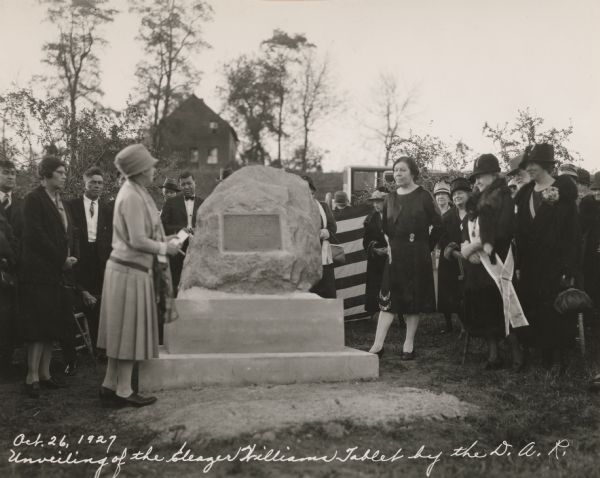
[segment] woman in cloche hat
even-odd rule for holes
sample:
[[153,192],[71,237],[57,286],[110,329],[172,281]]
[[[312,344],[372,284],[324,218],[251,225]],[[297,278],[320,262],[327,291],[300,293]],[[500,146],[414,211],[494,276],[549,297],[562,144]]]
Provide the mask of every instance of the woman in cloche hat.
[[[466,315],[463,320],[467,330],[471,335],[486,338],[488,345],[488,358],[485,368],[489,370],[501,368],[503,364],[498,353],[498,342],[505,336],[506,330],[505,306],[498,286],[482,262],[485,261],[489,266],[498,264],[497,257],[505,264],[511,251],[511,242],[513,238],[514,206],[509,188],[504,177],[500,177],[500,166],[497,158],[491,154],[484,154],[477,158],[470,178],[475,184],[476,190],[467,203],[467,215],[463,221],[461,252],[467,260],[465,267],[465,303]],[[513,370],[520,371],[524,365],[522,352],[515,333],[511,331],[509,338],[512,350]]]
[[[126,147],[116,155],[115,164],[120,173],[127,179],[118,193],[114,207],[113,230],[113,250],[106,266],[101,305],[98,338],[98,347],[105,349],[108,361],[105,377],[100,390],[100,398],[107,405],[142,407],[156,402],[156,397],[144,397],[133,391],[131,381],[134,362],[158,357],[158,320],[166,322],[174,320],[176,315],[172,303],[172,287],[166,255],[172,256],[181,252],[178,245],[165,235],[154,201],[147,190],[154,178],[156,160],[142,144],[135,144]],[[161,312],[160,319],[157,301]]]
[[552,304],[556,297],[577,276],[581,238],[576,201],[577,197],[577,185],[568,175],[559,176],[555,179],[552,175],[555,166],[554,149],[551,144],[542,143],[528,147],[521,165],[530,174],[532,181],[520,190],[515,198],[517,212],[516,225],[516,243],[519,261],[516,268],[520,270],[518,286],[519,297],[530,325],[525,337],[530,345],[541,348],[543,364],[550,368],[556,355],[564,359],[564,349],[575,336],[574,325],[556,312]]
[[451,249],[447,254],[443,254],[451,243],[455,249],[461,244],[461,224],[466,215],[466,202],[472,192],[472,184],[465,178],[460,177],[453,180],[450,185],[450,189],[455,207],[451,208],[442,216],[443,232],[438,245],[441,252],[438,269],[438,311],[444,314],[446,324],[444,332],[452,332],[452,313],[460,313],[460,296],[458,279],[459,273],[459,267],[456,259],[451,256]]

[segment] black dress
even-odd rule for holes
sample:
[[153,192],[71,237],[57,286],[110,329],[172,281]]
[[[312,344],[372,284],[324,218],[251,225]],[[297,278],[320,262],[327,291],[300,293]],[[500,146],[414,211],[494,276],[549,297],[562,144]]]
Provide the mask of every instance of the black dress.
[[440,255],[438,267],[438,312],[449,314],[459,312],[460,306],[460,295],[458,279],[459,273],[459,266],[457,260],[453,258],[447,260],[444,256],[444,250],[451,242],[461,245],[461,221],[458,209],[453,207],[442,215],[442,235],[439,242]]
[[402,195],[395,193],[388,194],[383,204],[383,229],[390,241],[392,263],[386,262],[380,294],[380,310],[400,314],[412,314],[434,312],[436,308],[431,252],[438,240],[441,233],[441,217],[433,198],[429,192],[420,186],[410,193]]
[[583,256],[582,260],[583,268],[583,279],[585,290],[592,299],[596,308],[600,307],[600,254],[599,250],[600,246],[600,203],[592,195],[582,198],[579,208],[582,232],[583,234]]
[[372,211],[366,218],[364,222],[364,229],[363,246],[367,254],[366,290],[365,291],[365,310],[370,313],[374,313],[379,311],[379,294],[381,287],[383,273],[387,259],[387,255],[379,255],[375,253],[374,248],[387,248],[387,242],[384,235],[382,227],[382,215],[377,211]]
[[[518,192],[515,198],[517,209],[517,221],[516,238],[518,267],[520,274],[517,291],[526,316],[530,324],[527,328],[525,338],[532,344],[547,349],[564,346],[573,339],[575,331],[573,321],[559,315],[554,309],[553,304],[556,297],[565,287],[567,281],[576,276],[578,268],[578,251],[580,250],[581,234],[576,203],[577,189],[572,180],[565,176],[559,176],[552,187],[558,189],[559,199],[553,203],[542,199],[542,195],[534,193],[534,182],[527,184]],[[531,211],[531,202],[536,210],[534,215]]]

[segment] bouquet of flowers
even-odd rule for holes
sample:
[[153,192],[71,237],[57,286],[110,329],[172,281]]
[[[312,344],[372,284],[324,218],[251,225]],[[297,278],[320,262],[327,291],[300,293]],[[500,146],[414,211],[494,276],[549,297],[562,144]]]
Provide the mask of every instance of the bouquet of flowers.
[[560,197],[558,188],[554,187],[555,186],[550,186],[542,191],[542,200],[547,203],[552,204],[556,203],[559,199]]

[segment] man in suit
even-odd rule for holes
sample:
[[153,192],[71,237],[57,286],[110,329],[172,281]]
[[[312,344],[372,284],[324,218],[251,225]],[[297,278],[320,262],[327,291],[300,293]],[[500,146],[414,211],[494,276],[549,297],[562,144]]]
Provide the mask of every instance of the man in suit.
[[[195,191],[196,187],[194,178],[191,172],[185,171],[179,175],[179,187],[182,193],[166,201],[161,212],[161,218],[166,234],[169,235],[177,234],[182,228],[192,234],[196,223],[196,213],[203,200],[196,196]],[[183,255],[178,255],[169,258],[174,290],[176,296],[181,275],[184,257]],[[183,244],[182,249],[185,253],[189,240]]]
[[[77,230],[76,239],[79,244],[79,261],[74,270],[76,283],[81,299],[81,305],[88,320],[92,342],[96,343],[100,305],[105,266],[111,252],[112,232],[112,217],[110,205],[101,200],[104,184],[103,172],[97,167],[91,167],[84,174],[84,194],[67,202],[74,226]],[[77,366],[73,348],[74,344],[68,344],[65,353],[67,363],[66,374],[71,375],[75,373]]]
[[[16,165],[11,161],[0,151],[0,213],[2,217],[2,236],[5,242],[6,253],[0,259],[0,269],[16,278],[16,266],[20,249],[20,238],[22,230],[22,201],[13,194],[16,183]],[[0,373],[5,378],[13,378],[15,371],[12,364],[13,351],[15,347],[16,307],[16,288],[3,287],[0,297]],[[11,254],[8,254],[9,244]]]

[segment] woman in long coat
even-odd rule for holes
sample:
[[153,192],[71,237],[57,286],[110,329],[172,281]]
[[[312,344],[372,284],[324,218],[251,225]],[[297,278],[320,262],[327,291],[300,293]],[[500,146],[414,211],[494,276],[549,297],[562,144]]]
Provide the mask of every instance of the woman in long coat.
[[[471,179],[475,181],[476,192],[472,195],[467,204],[468,213],[462,224],[462,254],[468,260],[465,264],[465,293],[466,315],[463,320],[467,331],[474,336],[484,337],[488,344],[488,358],[485,369],[498,369],[503,365],[498,355],[498,343],[505,335],[505,317],[503,300],[497,285],[481,262],[482,254],[489,256],[491,264],[496,262],[496,254],[504,263],[508,255],[514,234],[514,205],[509,188],[505,179],[499,176],[500,170],[498,159],[493,154],[484,154],[476,160]],[[509,336],[513,354],[513,368],[519,372],[523,367],[523,356],[516,336],[512,332]]]
[[156,161],[143,145],[138,144],[127,147],[116,155],[115,165],[126,179],[117,196],[114,210],[112,252],[106,267],[102,293],[98,338],[98,347],[105,349],[108,362],[105,377],[99,394],[103,401],[125,406],[129,405],[139,407],[154,403],[157,398],[140,396],[132,390],[132,373],[135,362],[158,357],[158,318],[159,310],[163,313],[165,323],[175,319],[175,311],[172,305],[172,285],[166,256],[180,253],[179,245],[172,241],[173,237],[166,237],[154,201],[146,189],[153,181]]
[[368,200],[373,204],[373,211],[367,215],[363,224],[364,228],[363,247],[367,255],[366,287],[365,290],[365,311],[374,314],[379,311],[379,296],[387,254],[387,242],[383,230],[383,221],[382,217],[383,203],[386,193],[376,189]]
[[452,199],[455,206],[442,215],[443,232],[438,245],[441,253],[438,268],[438,311],[444,314],[446,325],[445,332],[450,332],[452,328],[452,313],[459,314],[460,310],[461,294],[459,290],[458,276],[460,272],[458,263],[455,258],[443,256],[447,246],[452,243],[457,245],[461,244],[461,224],[467,214],[466,203],[472,190],[471,183],[465,178],[456,178],[451,184]]
[[411,360],[415,358],[414,339],[418,326],[420,314],[434,312],[436,307],[431,251],[439,239],[441,231],[441,216],[430,193],[415,183],[420,173],[414,158],[402,157],[395,161],[393,168],[395,181],[398,188],[396,192],[388,194],[383,204],[383,230],[388,238],[389,250],[380,295],[380,311],[375,340],[370,352],[382,354],[385,337],[395,315],[404,314],[406,325],[406,335],[403,347],[402,360]]
[[573,324],[554,310],[553,303],[558,294],[571,283],[577,273],[579,244],[581,239],[576,202],[578,188],[568,176],[551,177],[555,164],[553,146],[548,144],[537,144],[526,151],[521,167],[526,169],[533,180],[518,192],[515,198],[517,213],[516,241],[519,275],[518,292],[526,316],[531,326],[527,338],[529,343],[538,346],[542,351],[542,360],[546,367],[552,366],[555,350],[562,356],[562,350],[574,336]]
[[600,308],[600,171],[594,175],[594,179],[590,187],[592,194],[582,197],[579,208],[583,239],[583,273],[585,290],[592,299],[596,308]]
[[26,393],[33,398],[39,397],[40,385],[45,388],[58,388],[66,385],[50,375],[50,365],[54,342],[69,338],[72,329],[73,315],[71,293],[67,288],[68,282],[65,274],[77,263],[73,228],[68,209],[64,207],[60,194],[64,187],[67,175],[65,164],[55,157],[47,156],[42,159],[39,165],[39,174],[41,178],[41,185],[29,193],[24,200],[21,260],[19,266],[19,286],[20,322],[22,337],[27,346],[27,357],[28,371],[25,382]]

